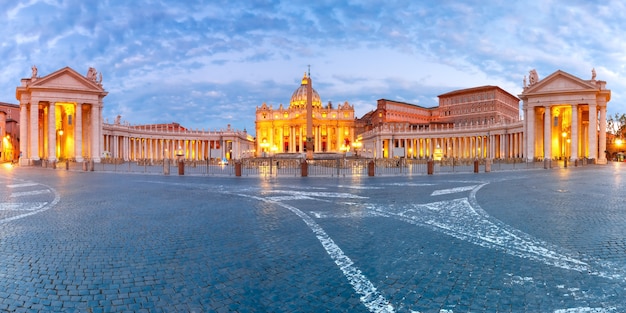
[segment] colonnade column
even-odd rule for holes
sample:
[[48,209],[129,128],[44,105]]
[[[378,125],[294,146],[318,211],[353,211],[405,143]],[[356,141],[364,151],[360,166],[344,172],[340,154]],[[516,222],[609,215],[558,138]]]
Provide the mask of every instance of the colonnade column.
[[552,158],[551,151],[552,136],[551,125],[552,125],[551,120],[551,107],[549,106],[545,106],[544,119],[544,159],[550,159]]
[[589,104],[589,125],[588,129],[589,147],[589,158],[597,160],[597,153],[598,149],[597,140],[597,118],[596,103],[592,104]]
[[39,99],[32,99],[30,105],[30,117],[28,127],[29,125],[29,132],[26,132],[30,135],[28,139],[30,144],[29,154],[30,155],[26,156],[32,160],[40,160],[39,153],[39,139],[38,135],[39,135],[38,129],[39,107]]
[[48,161],[52,162],[56,161],[56,122],[55,124],[56,118],[55,102],[50,102],[48,106],[48,131],[47,129],[48,135]]
[[600,121],[599,134],[599,144],[598,142],[599,150],[598,163],[601,164],[606,164],[607,161],[606,158],[606,106],[600,106],[600,118],[599,123]]
[[99,144],[100,140],[99,135],[99,130],[100,126],[99,119],[98,109],[96,104],[91,104],[91,136],[90,140],[91,146],[91,158],[96,162],[100,162],[100,153]]
[[24,161],[28,157],[27,153],[28,143],[28,138],[25,137],[28,132],[28,126],[29,124],[27,111],[30,104],[28,103],[20,103],[20,120],[19,127],[22,138],[20,141],[19,148],[20,165],[28,165],[28,162]]
[[574,104],[571,107],[571,143],[570,152],[572,161],[578,159],[579,144],[578,133],[579,135],[578,118],[578,105]]
[[75,154],[76,162],[83,162],[82,139],[82,103],[77,103],[75,108],[74,129]]
[[523,139],[525,152],[525,156],[526,160],[531,161],[534,159],[535,155],[535,111],[534,107],[526,107],[525,112],[525,131],[526,137],[525,135]]

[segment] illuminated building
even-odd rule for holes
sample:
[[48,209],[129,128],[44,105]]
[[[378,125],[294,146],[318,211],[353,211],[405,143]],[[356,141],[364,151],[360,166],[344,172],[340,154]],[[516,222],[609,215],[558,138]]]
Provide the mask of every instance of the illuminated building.
[[113,123],[105,122],[102,117],[103,100],[107,93],[102,86],[102,76],[91,67],[85,76],[68,67],[42,77],[37,76],[37,68],[33,66],[32,78],[22,78],[22,85],[16,88],[16,97],[20,103],[19,132],[24,135],[20,143],[21,158],[19,164],[26,165],[36,164],[42,160],[53,162],[61,160],[69,160],[80,162],[87,159],[98,163],[103,159],[112,159],[128,161],[143,160],[161,160],[165,158],[174,158],[178,152],[187,160],[224,159],[237,159],[254,154],[254,139],[244,131],[237,131],[229,126],[223,130],[189,130],[177,124],[133,125],[126,122],[122,124],[119,115]]
[[[85,76],[67,67],[43,77],[37,76],[37,70],[34,66],[32,78],[24,78],[15,93],[19,103],[19,119],[15,119],[16,105],[0,105],[1,160],[13,160],[18,153],[16,146],[19,141],[20,164],[34,164],[41,160],[54,161],[65,159],[79,162],[88,159],[99,163],[102,158],[128,161],[173,158],[180,152],[186,160],[231,159],[281,154],[302,157],[308,145],[316,155],[356,152],[359,156],[377,158],[480,158],[493,159],[520,158],[528,161],[562,159],[576,160],[584,158],[606,163],[606,110],[611,94],[604,81],[596,80],[594,70],[590,80],[585,80],[559,70],[541,80],[534,70],[530,72],[528,85],[524,77],[523,92],[517,97],[496,86],[483,86],[457,90],[439,95],[439,105],[431,108],[385,99],[378,100],[376,109],[355,120],[354,106],[346,102],[335,107],[330,102],[324,106],[318,93],[313,89],[310,75],[305,73],[300,86],[292,95],[288,107],[263,104],[256,108],[256,141],[245,131],[228,128],[219,130],[191,130],[175,123],[166,124],[136,125],[121,121],[119,115],[112,124],[102,119],[103,98],[108,94],[102,87],[102,78],[92,67]],[[523,119],[519,111],[520,98],[523,102]]]
[[[607,82],[596,80],[592,70],[592,80],[584,80],[559,70],[540,81],[534,69],[529,75],[530,85],[524,77],[524,89],[518,98],[495,86],[484,86],[453,91],[439,96],[439,106],[430,108],[382,99],[378,101],[377,109],[367,114],[357,122],[358,135],[356,140],[362,144],[362,155],[367,157],[386,158],[400,157],[413,158],[522,158],[529,161],[538,160],[566,159],[573,160],[588,158],[600,163],[606,163],[606,108],[611,92],[605,88]],[[519,118],[519,99],[523,100],[523,119]]]
[[31,78],[25,78],[21,80],[21,86],[16,88],[16,97],[20,104],[20,133],[22,137],[20,141],[20,149],[21,153],[20,164],[25,165],[36,163],[43,159],[54,162],[60,159],[74,159],[80,163],[85,157],[99,162],[102,149],[101,145],[102,119],[101,115],[103,103],[103,99],[107,94],[101,83],[102,75],[98,79],[96,69],[90,68],[86,77],[70,68],[66,67],[43,77],[38,77],[37,68],[33,66],[33,72]]
[[588,158],[593,159],[602,164],[606,163],[606,109],[611,96],[611,91],[606,88],[606,81],[596,80],[595,70],[592,70],[591,80],[584,80],[562,71],[557,71],[543,79],[539,80],[534,69],[530,74],[530,84],[526,85],[524,80],[524,88],[520,97],[523,101],[523,107],[525,119],[524,128],[526,134],[525,141],[525,149],[529,158],[542,159],[567,158],[574,160],[582,158]]
[[134,125],[120,121],[120,116],[112,123],[104,122],[103,127],[104,150],[103,154],[105,158],[115,160],[134,161],[141,160],[156,161],[166,159],[174,159],[180,154],[184,160],[195,161],[214,159],[239,159],[254,156],[254,138],[245,131],[241,131],[231,128],[229,124],[226,129],[214,130],[197,130],[187,129],[176,123],[164,124]]
[[363,145],[362,156],[390,158],[396,157],[417,158],[433,158],[438,159],[450,157],[461,158],[507,158],[522,156],[522,147],[521,142],[523,127],[519,119],[519,99],[496,86],[482,86],[458,90],[439,95],[439,106],[430,108],[383,99],[378,100],[377,108],[363,117],[359,122],[360,126],[364,131],[357,138]]
[[17,160],[19,157],[18,142],[19,144],[19,128],[18,121],[20,109],[18,105],[0,102],[0,162],[7,162]]
[[314,153],[342,153],[350,150],[354,137],[355,124],[354,107],[346,102],[335,107],[330,102],[324,107],[319,95],[310,82],[310,76],[305,73],[300,87],[295,90],[291,97],[289,104],[286,108],[281,104],[276,108],[265,103],[256,109],[256,119],[255,124],[257,140],[256,144],[258,156],[266,156],[279,153],[300,154],[305,153],[307,130],[307,92],[311,92],[312,120],[312,140]]

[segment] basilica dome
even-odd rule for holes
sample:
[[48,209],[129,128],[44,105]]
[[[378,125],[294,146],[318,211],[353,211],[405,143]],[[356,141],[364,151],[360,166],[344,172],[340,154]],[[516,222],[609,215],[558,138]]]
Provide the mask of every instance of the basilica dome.
[[[307,74],[305,73],[301,83],[300,87],[294,91],[291,98],[289,108],[306,108],[307,96],[307,86],[308,88]],[[312,108],[321,108],[321,100],[319,95],[315,89],[312,89]]]

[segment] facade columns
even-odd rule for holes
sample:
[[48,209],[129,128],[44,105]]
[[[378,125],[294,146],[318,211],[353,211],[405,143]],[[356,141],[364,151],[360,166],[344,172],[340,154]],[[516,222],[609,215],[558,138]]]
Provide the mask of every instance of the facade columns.
[[571,104],[571,141],[570,152],[572,160],[578,160],[578,153],[580,145],[579,144],[579,136],[578,138],[579,130],[579,125],[578,121],[579,111],[577,104]]
[[55,102],[50,102],[48,106],[48,126],[47,132],[48,134],[48,161],[53,162],[57,160],[56,155],[56,149],[57,145],[56,138],[57,133],[56,126],[56,115]]
[[598,160],[597,151],[598,153],[597,134],[597,122],[598,116],[597,118],[596,104],[589,104],[589,125],[588,129],[589,147],[589,158]]
[[91,159],[98,163],[100,162],[100,151],[99,146],[100,140],[99,131],[100,127],[99,118],[99,110],[96,104],[91,104],[91,139],[90,137],[91,144]]
[[30,149],[29,153],[28,158],[34,161],[40,160],[39,153],[39,99],[32,99],[30,105],[30,117],[28,122],[29,130],[27,133],[29,136],[28,140],[30,145]]
[[28,103],[20,103],[20,121],[19,126],[20,130],[21,138],[19,145],[19,159],[20,165],[28,165],[28,162],[25,160],[30,157],[26,154],[28,150],[28,138],[27,138],[29,122],[28,117],[28,107],[31,105]]
[[599,109],[600,109],[599,132],[598,144],[599,148],[598,163],[601,164],[606,164],[607,161],[606,156],[606,125],[607,127],[606,120],[606,106],[600,106]]
[[526,160],[531,161],[535,158],[535,112],[534,107],[525,107],[525,116],[526,120],[525,124],[526,137],[525,135],[523,139],[525,150],[526,156]]
[[83,162],[83,152],[82,148],[83,140],[82,123],[83,125],[82,116],[82,103],[77,103],[75,110],[75,116],[74,120],[75,120],[74,130],[75,152],[75,158],[77,162]]
[[552,157],[551,153],[552,143],[552,126],[551,107],[549,106],[545,106],[544,115],[544,159],[551,159]]

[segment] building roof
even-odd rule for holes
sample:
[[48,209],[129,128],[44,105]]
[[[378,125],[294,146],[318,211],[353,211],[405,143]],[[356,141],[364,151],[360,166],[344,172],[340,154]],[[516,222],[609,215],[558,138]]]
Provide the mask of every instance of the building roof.
[[489,85],[483,85],[485,86],[481,86],[463,89],[456,90],[439,95],[438,96],[439,98],[444,97],[449,97],[451,96],[463,94],[475,92],[484,91],[495,89],[501,90],[503,92],[508,94],[512,97],[517,98],[516,96],[497,86]]
[[382,98],[377,101],[383,101],[387,102],[394,103],[411,106],[420,108],[425,109],[432,109],[437,107],[425,107],[420,105],[404,102]]

